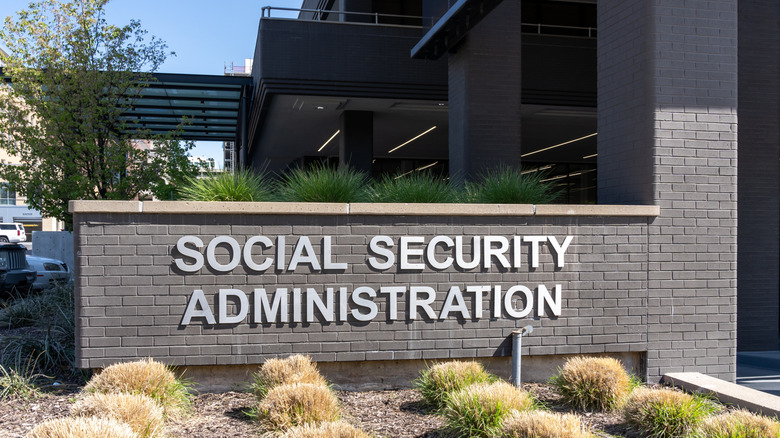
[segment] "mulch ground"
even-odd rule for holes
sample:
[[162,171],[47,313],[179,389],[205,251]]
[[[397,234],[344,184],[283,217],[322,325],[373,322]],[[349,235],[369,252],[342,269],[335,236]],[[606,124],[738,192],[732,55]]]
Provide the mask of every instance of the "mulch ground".
[[[444,437],[445,420],[427,410],[417,392],[407,389],[386,391],[342,392],[337,393],[342,405],[344,420],[371,433],[376,437],[399,438],[425,438]],[[228,392],[224,393],[205,393],[195,396],[192,414],[180,420],[168,423],[168,437],[207,438],[236,438],[262,435],[262,431],[247,413],[254,405],[254,396],[244,392]],[[49,419],[67,416],[80,388],[76,386],[61,385],[57,387],[50,387],[42,394],[32,399],[11,399],[0,402],[0,436],[9,438],[22,437],[37,424]],[[616,414],[590,413],[579,412],[583,421],[591,427],[598,437],[612,437],[639,438],[622,423],[621,415]],[[561,402],[559,396],[551,386],[543,384],[524,384],[524,389],[533,393],[550,411],[571,412]]]

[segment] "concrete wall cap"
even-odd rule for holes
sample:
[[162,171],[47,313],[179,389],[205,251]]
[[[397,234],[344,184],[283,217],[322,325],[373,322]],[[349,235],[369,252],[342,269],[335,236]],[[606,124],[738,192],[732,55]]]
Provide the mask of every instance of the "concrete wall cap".
[[620,216],[654,217],[660,215],[660,207],[652,205],[542,205],[520,204],[458,204],[394,203],[311,203],[265,202],[205,202],[183,201],[108,201],[77,200],[69,202],[69,211],[76,214],[91,213],[135,213],[158,214],[246,214],[309,215],[397,215],[420,216]]

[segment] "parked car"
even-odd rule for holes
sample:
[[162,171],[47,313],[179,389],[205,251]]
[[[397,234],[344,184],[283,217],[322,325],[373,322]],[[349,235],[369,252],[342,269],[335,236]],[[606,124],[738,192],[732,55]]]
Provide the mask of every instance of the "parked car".
[[67,285],[73,283],[73,273],[70,269],[67,264],[60,260],[35,256],[27,256],[27,261],[31,270],[36,271],[36,275],[35,280],[32,286],[33,290],[41,290],[51,288],[60,285]]
[[0,243],[9,243],[26,242],[26,233],[23,225],[19,223],[0,223]]
[[36,272],[29,265],[26,259],[26,249],[23,245],[17,244],[0,244],[0,297],[5,296],[10,296],[16,294],[25,294],[29,292],[36,278]]

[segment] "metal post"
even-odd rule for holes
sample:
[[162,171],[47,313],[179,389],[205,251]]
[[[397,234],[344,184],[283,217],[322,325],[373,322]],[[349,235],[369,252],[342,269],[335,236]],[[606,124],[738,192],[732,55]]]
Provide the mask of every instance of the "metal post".
[[521,374],[522,338],[524,335],[532,333],[533,329],[532,325],[529,325],[511,332],[513,336],[512,351],[512,383],[517,387],[519,387],[521,383]]

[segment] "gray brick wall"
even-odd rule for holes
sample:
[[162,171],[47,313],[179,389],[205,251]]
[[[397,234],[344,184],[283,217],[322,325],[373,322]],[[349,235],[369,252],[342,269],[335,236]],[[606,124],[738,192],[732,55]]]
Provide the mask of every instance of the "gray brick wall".
[[[308,353],[317,361],[391,360],[511,356],[511,330],[531,323],[535,328],[534,335],[523,340],[529,355],[547,355],[649,351],[648,334],[654,332],[653,324],[667,326],[666,316],[649,313],[648,266],[648,224],[658,219],[643,217],[482,217],[245,215],[119,214],[77,213],[75,217],[77,256],[77,365],[94,369],[121,360],[149,356],[177,365],[255,364],[280,354]],[[256,287],[265,287],[270,295],[277,287],[312,287],[322,292],[325,287],[341,287],[409,285],[427,285],[438,291],[434,310],[438,312],[451,285],[501,285],[504,289],[517,283],[535,289],[538,284],[562,286],[562,313],[560,317],[535,316],[519,319],[490,317],[490,293],[484,296],[484,319],[408,319],[407,310],[399,304],[399,320],[386,322],[387,299],[377,298],[380,316],[369,322],[349,321],[278,324],[242,322],[238,324],[209,326],[196,317],[188,326],[179,325],[193,290],[202,288],[214,313],[218,312],[213,299],[219,288],[236,288],[248,293]],[[399,272],[396,265],[388,271],[375,273],[366,263],[368,240],[374,235],[423,236],[428,240],[435,235],[555,236],[560,242],[568,235],[575,236],[566,253],[564,267],[556,268],[550,246],[541,247],[539,268],[528,268],[528,245],[523,246],[523,265],[518,269],[491,269]],[[349,265],[347,271],[334,273],[309,273],[308,266],[288,272],[253,273],[240,264],[232,273],[214,273],[205,267],[195,274],[183,274],[174,267],[176,241],[183,235],[199,236],[206,244],[217,235],[232,235],[240,244],[253,235],[286,236],[288,260],[297,236],[308,235],[319,253],[321,236],[333,236],[334,258]],[[649,352],[666,358],[675,352],[668,344],[663,351]],[[473,310],[472,295],[464,293],[468,308]],[[660,370],[654,368],[649,375],[654,378]]]
[[648,368],[653,372],[698,371],[732,381],[735,376],[736,331],[737,169],[737,0],[695,1],[654,0],[643,2],[604,0],[599,2],[599,148],[599,203],[647,203],[661,206],[661,216],[648,228]]
[[740,350],[776,350],[778,346],[778,327],[780,323],[780,282],[778,274],[780,263],[780,125],[780,32],[780,3],[773,0],[742,0],[739,10],[739,200],[738,265],[738,346]]

